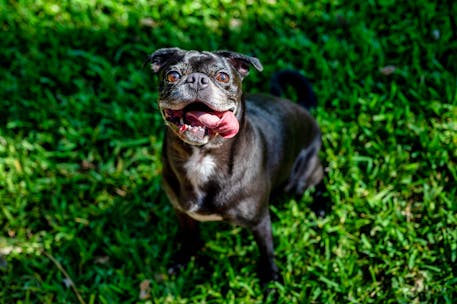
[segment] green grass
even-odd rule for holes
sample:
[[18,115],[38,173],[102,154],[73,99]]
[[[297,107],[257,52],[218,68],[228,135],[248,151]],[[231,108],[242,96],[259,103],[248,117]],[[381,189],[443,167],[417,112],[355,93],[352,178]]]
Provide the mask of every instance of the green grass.
[[[457,30],[451,21],[457,14],[457,4],[428,1],[319,1],[301,5],[301,1],[206,1],[201,4],[195,1],[0,1],[0,228],[0,303],[80,303],[72,284],[85,303],[262,303],[262,294],[255,270],[257,250],[252,237],[243,229],[219,223],[204,223],[205,248],[200,257],[176,278],[166,275],[166,265],[173,251],[172,239],[178,228],[172,210],[160,187],[162,122],[156,107],[156,80],[142,64],[145,57],[159,47],[176,46],[188,49],[229,49],[257,56],[265,67],[264,73],[252,72],[245,84],[248,91],[267,91],[270,73],[286,67],[302,70],[313,83],[320,103],[315,113],[322,127],[325,150],[321,155],[328,165],[328,186],[334,205],[331,215],[317,220],[310,210],[311,196],[308,192],[301,201],[288,200],[276,203],[272,208],[277,261],[286,282],[278,287],[281,303],[457,303]],[[391,74],[381,72],[387,65],[396,67]],[[139,290],[149,283],[142,298]]]

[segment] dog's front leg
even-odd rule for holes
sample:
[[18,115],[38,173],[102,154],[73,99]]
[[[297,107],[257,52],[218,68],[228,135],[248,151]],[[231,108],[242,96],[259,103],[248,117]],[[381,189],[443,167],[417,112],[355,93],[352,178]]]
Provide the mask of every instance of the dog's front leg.
[[262,283],[267,283],[271,281],[280,281],[281,277],[277,266],[274,260],[274,248],[270,216],[268,210],[266,214],[262,219],[257,225],[252,228],[252,231],[260,252],[260,258],[258,266],[259,268],[259,276]]
[[178,249],[172,257],[171,262],[169,265],[168,272],[170,274],[176,274],[183,268],[188,264],[192,256],[194,256],[203,245],[203,242],[200,237],[199,230],[199,223],[195,220],[184,213],[176,210],[176,214],[178,218],[179,224],[179,230],[177,236],[177,241]]

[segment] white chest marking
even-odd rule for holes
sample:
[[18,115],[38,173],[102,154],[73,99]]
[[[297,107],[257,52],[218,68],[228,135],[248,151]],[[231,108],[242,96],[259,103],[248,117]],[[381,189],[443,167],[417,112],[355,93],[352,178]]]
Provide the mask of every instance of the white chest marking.
[[187,177],[193,186],[194,188],[198,188],[207,182],[212,174],[214,173],[216,166],[214,159],[211,155],[202,155],[198,149],[194,149],[193,153],[189,159],[184,165],[186,172]]
[[[192,155],[184,165],[184,169],[186,170],[186,175],[192,185],[198,200],[202,198],[203,194],[200,189],[209,179],[214,173],[216,168],[216,164],[212,155],[203,155],[198,149],[194,149]],[[222,220],[222,217],[216,214],[203,215],[198,213],[199,205],[195,205],[185,212],[189,215],[189,216],[199,221],[218,221]]]

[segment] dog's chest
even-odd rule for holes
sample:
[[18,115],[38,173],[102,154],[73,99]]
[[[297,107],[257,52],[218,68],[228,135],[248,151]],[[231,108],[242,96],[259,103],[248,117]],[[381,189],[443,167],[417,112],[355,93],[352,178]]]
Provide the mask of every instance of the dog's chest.
[[192,153],[190,157],[184,165],[185,172],[188,179],[194,188],[201,188],[209,179],[213,175],[215,171],[216,165],[213,155],[205,155],[199,150],[194,148]]
[[186,213],[190,216],[199,221],[215,221],[222,220],[222,217],[216,214],[200,214],[201,202],[203,201],[206,194],[202,189],[204,185],[208,182],[211,176],[215,174],[217,165],[213,156],[204,154],[198,149],[193,149],[193,152],[183,167],[187,178],[192,186],[193,192],[196,197],[196,201]]

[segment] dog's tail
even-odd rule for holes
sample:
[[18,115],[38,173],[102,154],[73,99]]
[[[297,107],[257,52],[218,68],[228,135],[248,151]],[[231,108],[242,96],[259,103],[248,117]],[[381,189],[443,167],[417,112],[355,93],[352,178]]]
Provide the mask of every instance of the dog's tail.
[[317,100],[314,92],[307,78],[306,78],[300,73],[296,71],[290,70],[284,70],[277,72],[272,76],[270,84],[270,93],[276,96],[281,96],[286,87],[289,85],[296,91],[297,98],[297,102],[308,110],[317,106]]

